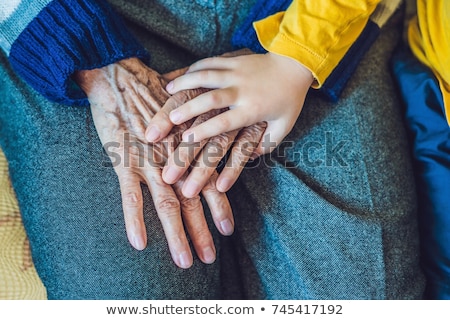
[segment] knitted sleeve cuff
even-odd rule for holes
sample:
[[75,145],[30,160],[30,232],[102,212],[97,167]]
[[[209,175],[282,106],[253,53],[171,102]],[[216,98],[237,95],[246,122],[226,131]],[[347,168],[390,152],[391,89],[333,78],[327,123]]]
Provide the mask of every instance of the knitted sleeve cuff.
[[232,38],[232,44],[235,49],[248,48],[257,53],[263,53],[267,52],[261,45],[258,39],[254,28],[253,27],[253,22],[263,19],[278,12],[286,10],[293,0],[258,0],[251,10],[245,21],[242,24],[235,32]]
[[147,58],[147,52],[134,38],[127,30],[122,20],[105,1],[83,0],[54,0],[41,11],[28,25],[12,45],[9,58],[13,68],[26,82],[48,99],[60,103],[70,105],[89,105],[87,97],[71,78],[75,71],[98,68],[129,57]]
[[369,20],[363,31],[358,38],[352,45],[339,63],[327,78],[319,90],[320,94],[332,102],[337,102],[347,83],[353,74],[366,53],[378,37],[380,33],[380,28],[376,23]]

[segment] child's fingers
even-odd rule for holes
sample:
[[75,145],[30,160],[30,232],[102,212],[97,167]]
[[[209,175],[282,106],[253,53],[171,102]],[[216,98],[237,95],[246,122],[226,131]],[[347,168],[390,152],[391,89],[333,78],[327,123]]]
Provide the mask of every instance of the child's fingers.
[[175,110],[172,111],[169,115],[171,122],[175,124],[180,124],[185,122],[193,118],[209,111],[213,109],[219,109],[226,108],[235,103],[235,95],[231,89],[218,89],[209,91],[187,102]]
[[162,75],[162,77],[166,82],[167,83],[182,75],[186,73],[188,69],[188,67],[184,67],[186,68],[183,68],[171,71]]
[[248,116],[239,108],[231,109],[213,117],[197,126],[189,129],[184,132],[182,136],[182,140],[189,143],[200,142],[205,139],[206,139],[234,130],[245,127],[259,121],[252,116]]
[[[193,141],[181,142],[171,154],[170,153],[162,173],[163,179],[167,184],[172,184],[179,180],[185,173],[189,168],[197,156],[202,150],[204,146],[209,140],[205,140],[198,142],[193,143]],[[201,115],[197,117],[190,127],[193,128],[224,111],[225,110],[213,110],[209,112]]]
[[176,109],[179,104],[175,98],[171,97],[166,102],[162,108],[157,112],[151,120],[145,132],[145,137],[148,142],[156,142],[163,138],[167,136],[173,127],[173,123],[170,121],[169,114],[172,110]]
[[167,92],[173,94],[179,91],[200,88],[204,88],[211,89],[227,87],[229,86],[228,82],[228,78],[229,70],[209,70],[202,70],[195,72],[185,74],[177,78],[170,82],[166,87]]
[[162,176],[165,183],[169,184],[173,184],[181,178],[188,170],[194,160],[198,154],[202,151],[204,144],[208,141],[204,141],[199,143],[185,143],[183,142],[178,145],[175,151],[170,154],[164,167],[162,172]]
[[222,159],[226,154],[238,133],[236,130],[215,136],[208,140],[201,152],[197,157],[194,165],[183,185],[182,192],[185,197],[191,198],[197,196],[208,182]]

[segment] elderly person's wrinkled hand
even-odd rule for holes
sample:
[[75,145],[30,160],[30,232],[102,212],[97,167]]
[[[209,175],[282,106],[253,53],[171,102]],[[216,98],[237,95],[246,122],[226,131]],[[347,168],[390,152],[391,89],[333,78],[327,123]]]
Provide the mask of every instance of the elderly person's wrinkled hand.
[[[187,198],[181,192],[184,176],[172,186],[165,183],[162,178],[162,168],[173,153],[180,140],[181,135],[193,122],[187,122],[174,128],[166,138],[157,143],[148,143],[144,135],[149,122],[169,97],[164,88],[168,81],[134,57],[98,69],[76,72],[75,80],[86,93],[90,102],[94,122],[100,139],[113,163],[120,185],[127,236],[134,249],[143,250],[147,244],[147,237],[143,214],[143,197],[140,183],[145,183],[148,187],[167,239],[173,261],[181,268],[189,268],[194,261],[184,227],[189,234],[198,257],[205,263],[213,263],[216,257],[216,251],[211,234],[207,225],[200,197]],[[202,193],[210,209],[214,222],[222,234],[227,235],[233,233],[234,223],[230,205],[225,194],[215,190],[217,174],[212,174],[202,189]],[[201,90],[189,90],[173,96],[170,103],[181,104],[201,93]],[[118,154],[121,161],[116,160]]]

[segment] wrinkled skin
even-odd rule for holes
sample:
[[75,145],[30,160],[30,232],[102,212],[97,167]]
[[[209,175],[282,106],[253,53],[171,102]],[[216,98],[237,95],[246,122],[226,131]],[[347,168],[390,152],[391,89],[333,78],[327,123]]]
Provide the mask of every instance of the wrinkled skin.
[[[147,184],[165,233],[173,260],[179,267],[187,268],[192,265],[193,259],[183,225],[190,235],[198,256],[204,263],[213,263],[216,255],[214,244],[205,219],[202,205],[199,197],[189,199],[183,196],[180,190],[181,183],[170,186],[163,182],[161,175],[161,168],[169,155],[180,140],[180,133],[189,127],[189,123],[176,127],[165,140],[155,144],[148,144],[144,137],[145,128],[155,112],[170,98],[163,86],[168,81],[137,59],[133,58],[90,71],[82,71],[76,74],[76,81],[88,96],[95,125],[102,144],[111,146],[106,150],[114,164],[119,154],[121,161],[114,168],[120,184],[125,222],[128,239],[136,249],[141,250],[146,247],[147,239],[143,215],[143,204],[141,182]],[[217,191],[215,187],[216,175],[212,175],[210,183],[206,185],[202,192],[210,208],[217,225],[228,224],[228,229],[218,229],[224,234],[232,234],[234,224],[230,206],[225,194]],[[199,94],[200,90],[184,91],[173,97],[173,101],[183,102]]]
[[[112,161],[120,184],[124,217],[128,239],[135,249],[143,250],[148,242],[143,216],[143,203],[141,182],[148,186],[157,212],[165,233],[173,261],[181,268],[189,268],[193,262],[193,258],[186,235],[184,226],[188,232],[198,257],[205,263],[215,262],[216,251],[211,234],[208,228],[199,195],[187,197],[183,194],[182,189],[190,164],[195,163],[198,153],[213,152],[216,156],[209,159],[208,164],[198,160],[194,172],[203,172],[201,192],[209,207],[216,227],[224,235],[231,235],[234,230],[234,221],[230,205],[225,193],[217,191],[217,177],[216,166],[231,145],[233,151],[226,169],[233,180],[237,178],[252,152],[238,147],[242,144],[256,146],[264,131],[264,124],[258,129],[236,130],[202,142],[200,146],[186,145],[177,149],[179,156],[174,152],[179,145],[182,133],[191,127],[200,124],[224,110],[216,110],[174,127],[167,136],[156,143],[148,143],[144,135],[149,122],[158,110],[165,104],[174,108],[206,91],[198,89],[182,91],[171,97],[164,88],[167,82],[183,73],[185,69],[162,76],[135,58],[129,58],[99,69],[81,71],[75,74],[75,80],[86,93],[90,102],[94,123],[100,139]],[[168,158],[184,161],[186,170],[173,185],[166,184],[162,178],[162,170]]]

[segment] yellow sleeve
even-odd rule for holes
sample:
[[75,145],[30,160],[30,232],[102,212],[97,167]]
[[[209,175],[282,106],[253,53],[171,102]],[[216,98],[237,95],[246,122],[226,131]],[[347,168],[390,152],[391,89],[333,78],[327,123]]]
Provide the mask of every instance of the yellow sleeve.
[[339,0],[294,0],[285,12],[281,12],[254,23],[254,27],[261,45],[270,52],[290,57],[301,63],[312,72],[316,80],[313,86],[317,88],[320,87],[345,54],[350,47],[356,40],[364,28],[371,14],[381,0],[361,0],[357,1]]
[[438,79],[443,96],[446,116],[448,124],[450,125],[450,1],[446,0],[417,0],[417,17],[410,22],[408,30],[408,38],[410,47],[417,58],[431,69]]

